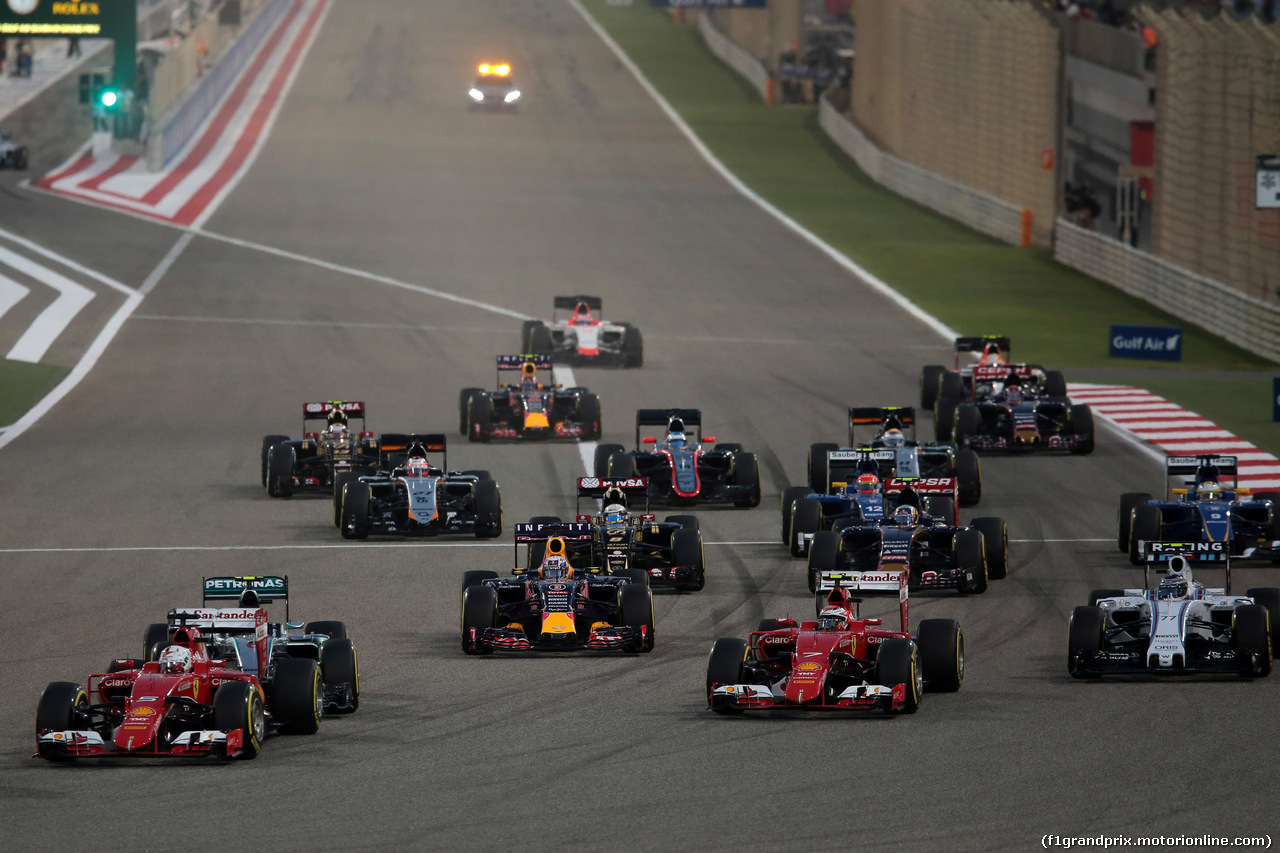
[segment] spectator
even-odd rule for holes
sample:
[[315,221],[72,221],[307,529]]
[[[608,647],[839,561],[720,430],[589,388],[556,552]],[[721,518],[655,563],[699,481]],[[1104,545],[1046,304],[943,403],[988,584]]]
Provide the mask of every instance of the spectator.
[[1091,188],[1086,184],[1074,185],[1067,181],[1064,185],[1064,206],[1069,219],[1084,228],[1092,229],[1094,220],[1101,212],[1101,206]]
[[32,76],[34,54],[34,47],[29,39],[23,39],[18,43],[17,66],[18,76],[28,78]]
[[6,39],[0,36],[0,76],[3,76],[7,59],[8,48]]
[[72,35],[68,40],[67,51],[66,55],[68,58],[81,56],[81,50],[78,36]]

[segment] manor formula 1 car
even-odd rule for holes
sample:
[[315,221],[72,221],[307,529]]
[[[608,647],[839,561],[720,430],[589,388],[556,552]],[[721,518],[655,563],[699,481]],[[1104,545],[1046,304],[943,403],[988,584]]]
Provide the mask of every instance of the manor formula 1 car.
[[[640,652],[652,651],[655,640],[653,602],[643,571],[632,570],[623,575],[601,575],[574,569],[567,559],[564,539],[555,535],[546,541],[545,554],[540,565],[523,569],[517,565],[512,578],[501,578],[491,570],[472,570],[464,573],[462,600],[462,646],[464,653],[484,655],[497,651],[547,651],[586,650]],[[520,549],[521,524],[517,529],[517,555]]]
[[[555,296],[553,306],[553,317],[550,323],[537,320],[526,321],[522,327],[521,352],[550,355],[558,362],[593,365],[605,364],[627,367],[643,366],[643,339],[639,329],[629,323],[604,322],[598,316],[602,309],[602,299],[597,296]],[[570,311],[566,319],[559,316],[560,310]]]
[[[333,491],[336,476],[342,472],[371,473],[378,468],[378,442],[373,433],[364,429],[365,408],[363,402],[353,401],[306,402],[303,406],[303,438],[291,441],[287,435],[266,435],[262,441],[262,483],[271,497],[288,497],[299,491]],[[348,419],[360,419],[362,428],[356,433],[348,429]],[[323,431],[308,429],[312,421],[327,421]]]
[[[817,620],[797,623],[791,619],[765,619],[746,641],[725,637],[714,643],[708,660],[706,686],[710,708],[721,715],[752,710],[880,710],[890,713],[914,713],[920,706],[923,692],[954,692],[961,688],[964,671],[964,642],[959,623],[949,619],[923,620],[914,638],[908,629],[907,573],[899,569],[852,581],[835,574],[823,577]],[[861,618],[851,589],[899,594],[901,630],[885,629],[880,618]]]
[[[540,371],[550,371],[552,363],[549,355],[510,355],[497,357],[498,386],[496,391],[465,387],[460,394],[460,432],[474,442],[498,440],[598,439],[601,431],[601,410],[598,396],[582,387],[563,388],[540,375]],[[519,383],[502,383],[503,373],[519,371]]]
[[[502,533],[501,491],[486,471],[447,471],[446,437],[442,434],[387,434],[382,437],[383,458],[387,461],[386,472],[369,476],[344,473],[335,481],[334,519],[344,539],[365,539],[371,534],[427,535],[456,534],[474,535],[479,538],[494,538]],[[430,454],[440,454],[438,467],[431,463]]]
[[[594,465],[596,476],[613,479],[646,478],[650,500],[674,505],[689,505],[701,503],[730,503],[738,507],[753,507],[759,505],[761,490],[756,454],[744,451],[737,443],[724,443],[713,449],[705,446],[717,440],[701,433],[701,411],[697,409],[639,409],[636,415],[636,450],[628,451],[618,444],[599,444],[595,450]],[[665,438],[660,439],[651,435],[642,436],[642,427],[666,426]]]
[[1246,678],[1267,676],[1271,673],[1280,605],[1280,588],[1250,588],[1245,596],[1232,596],[1227,588],[1209,588],[1193,579],[1191,561],[1230,563],[1227,542],[1197,542],[1193,548],[1181,543],[1147,543],[1143,550],[1146,560],[1164,563],[1165,573],[1157,588],[1093,590],[1089,605],[1075,607],[1069,621],[1067,669],[1074,678],[1095,678],[1109,673],[1158,674],[1233,673]]
[[[1237,487],[1237,458],[1233,456],[1172,456],[1166,458],[1166,485],[1163,499],[1153,499],[1149,493],[1124,493],[1120,498],[1118,517],[1118,542],[1120,550],[1128,552],[1131,563],[1137,565],[1143,562],[1142,542],[1227,542],[1232,558],[1264,558],[1280,563],[1280,492],[1260,492],[1257,496]],[[1170,488],[1168,479],[1192,474],[1180,488]],[[1231,485],[1225,488],[1220,481],[1222,475],[1231,475]]]

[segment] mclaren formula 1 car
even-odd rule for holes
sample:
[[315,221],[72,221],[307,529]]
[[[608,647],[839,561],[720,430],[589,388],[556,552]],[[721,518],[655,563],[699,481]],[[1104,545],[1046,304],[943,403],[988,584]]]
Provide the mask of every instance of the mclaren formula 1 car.
[[[446,437],[442,434],[387,434],[382,437],[383,472],[366,477],[344,472],[335,480],[334,521],[345,539],[365,539],[371,534],[427,535],[458,534],[473,535],[479,538],[494,538],[502,533],[501,493],[497,484],[485,470],[447,471]],[[431,459],[438,453],[438,466]]]
[[[601,431],[601,410],[598,396],[582,387],[563,388],[539,372],[551,370],[552,362],[549,355],[510,355],[497,357],[498,386],[496,391],[465,387],[460,394],[460,432],[474,442],[497,440],[597,439]],[[519,371],[517,383],[503,383],[504,374]]]
[[1008,525],[999,517],[976,518],[966,527],[957,526],[952,519],[936,517],[920,512],[919,496],[905,490],[893,515],[879,522],[869,522],[815,533],[810,546],[808,562],[808,587],[815,590],[821,573],[832,571],[872,572],[906,568],[912,590],[954,588],[963,593],[985,593],[990,580],[1006,577],[1008,565]]
[[14,142],[10,131],[0,131],[0,168],[12,168],[16,170],[26,170],[29,163],[29,152],[27,146],[18,145]]
[[[1261,492],[1253,496],[1247,489],[1237,488],[1237,458],[1233,456],[1206,456],[1172,456],[1166,458],[1166,484],[1163,499],[1153,499],[1150,493],[1126,493],[1121,495],[1118,514],[1118,542],[1120,550],[1128,552],[1131,564],[1143,564],[1142,542],[1225,542],[1234,559],[1261,558],[1280,563],[1280,492]],[[1181,488],[1170,488],[1170,478],[1186,478]],[[1220,482],[1223,475],[1231,475],[1230,486]]]
[[[950,619],[923,620],[915,637],[908,630],[907,573],[897,569],[848,579],[836,572],[823,577],[818,598],[818,619],[798,623],[791,619],[765,619],[746,641],[727,637],[714,642],[708,661],[706,684],[710,709],[723,715],[751,710],[881,710],[891,713],[915,713],[925,692],[954,692],[961,688],[964,671],[964,643],[960,624]],[[861,618],[853,590],[899,594],[901,626],[897,631],[882,626],[880,618]]]
[[[636,451],[627,451],[622,445],[601,444],[596,447],[594,462],[595,476],[613,479],[643,478],[647,480],[650,500],[674,505],[689,505],[701,503],[730,503],[738,507],[753,507],[759,505],[761,490],[757,459],[754,453],[744,451],[739,443],[724,443],[714,448],[706,447],[717,440],[711,436],[702,436],[702,412],[697,409],[640,409],[636,416]],[[665,438],[641,434],[645,427],[665,426]]]
[[[378,468],[378,442],[373,433],[364,428],[365,409],[363,401],[326,401],[303,404],[303,438],[294,441],[285,435],[266,435],[262,441],[262,482],[271,497],[288,497],[299,491],[329,492],[333,490],[336,476],[342,472],[371,473]],[[361,422],[359,431],[349,430],[348,421],[357,418]],[[315,421],[326,421],[323,431],[311,429]]]
[[[578,481],[578,511],[574,522],[567,523],[554,516],[539,516],[518,528],[517,540],[528,543],[528,565],[537,565],[541,562],[543,542],[553,536],[564,537],[569,561],[576,569],[588,572],[621,575],[637,570],[647,576],[650,586],[673,588],[680,591],[696,591],[705,587],[706,575],[703,543],[698,520],[692,515],[670,515],[660,522],[647,506],[647,485],[643,477],[620,480],[581,477]],[[583,498],[603,501],[603,509],[598,513],[582,512]]]
[[[629,323],[604,322],[599,316],[602,309],[602,299],[597,296],[555,296],[553,306],[553,317],[550,323],[537,320],[526,321],[522,328],[521,351],[538,354],[550,354],[556,362],[590,365],[614,365],[626,367],[639,367],[643,365],[643,339],[639,329]],[[567,317],[560,316],[560,311],[569,311]]]
[[477,74],[468,91],[470,109],[488,109],[515,112],[522,94],[514,80],[510,63],[481,63],[477,69]]
[[1094,678],[1110,673],[1157,674],[1233,673],[1248,678],[1270,675],[1280,608],[1280,588],[1249,589],[1245,596],[1233,596],[1228,587],[1210,589],[1192,577],[1191,562],[1220,562],[1229,566],[1230,556],[1226,541],[1191,543],[1147,543],[1144,547],[1144,559],[1163,566],[1163,576],[1155,588],[1093,590],[1088,605],[1075,607],[1069,622],[1067,671],[1075,678]]
[[[494,571],[474,570],[464,572],[462,599],[462,648],[466,654],[490,654],[494,651],[542,651],[587,650],[637,652],[651,652],[655,641],[653,601],[643,570],[629,570],[623,575],[594,574],[573,568],[568,559],[565,537],[553,536],[546,540],[541,565],[521,568],[518,563],[511,578],[500,578]],[[542,534],[517,524],[517,555],[521,554],[522,536]]]
[[[269,730],[308,735],[317,732],[326,698],[321,661],[317,659],[315,637],[307,637],[294,657],[290,643],[275,635],[255,589],[237,594],[241,607],[171,611],[156,660],[118,659],[111,662],[107,672],[90,675],[87,689],[76,682],[52,682],[38,704],[36,724],[37,755],[53,762],[95,757],[194,757],[255,758]],[[155,646],[156,625],[145,636],[149,649]],[[260,594],[269,598],[272,590],[263,587]],[[208,581],[231,582],[232,578],[215,578]],[[282,581],[276,578],[247,580]]]

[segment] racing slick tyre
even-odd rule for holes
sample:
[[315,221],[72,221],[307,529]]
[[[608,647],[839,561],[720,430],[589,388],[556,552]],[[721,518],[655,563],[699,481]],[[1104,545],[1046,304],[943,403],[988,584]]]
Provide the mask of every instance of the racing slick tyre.
[[304,623],[303,633],[307,634],[315,634],[327,636],[331,640],[343,640],[348,639],[347,629],[344,622],[336,620],[318,620]]
[[1094,449],[1094,421],[1091,409],[1088,405],[1081,404],[1071,406],[1069,413],[1069,429],[1075,435],[1088,436],[1081,443],[1071,448],[1070,453],[1078,455],[1090,454]]
[[711,700],[711,688],[717,684],[737,684],[743,681],[743,664],[746,658],[748,647],[746,641],[736,638],[721,638],[714,642],[708,659],[706,679],[706,692],[709,705],[714,712],[723,714],[730,713],[741,713],[741,709],[730,707],[717,707]]
[[1045,379],[1043,389],[1043,393],[1049,397],[1062,398],[1067,398],[1067,385],[1063,372],[1056,370],[1050,370],[1045,372]]
[[1117,525],[1119,550],[1123,552],[1129,550],[1130,534],[1133,510],[1137,507],[1145,504],[1152,499],[1149,493],[1122,493],[1119,500]]
[[934,408],[935,438],[936,442],[951,442],[954,438],[954,434],[956,411],[959,404],[957,400],[950,398],[944,398],[940,397],[937,401]]
[[527,353],[531,352],[530,345],[531,337],[534,329],[544,326],[543,322],[539,320],[525,320],[522,325],[521,334],[520,353]]
[[623,367],[634,368],[642,367],[644,362],[643,345],[643,338],[640,330],[628,323],[623,323],[624,335],[622,346],[623,360]]
[[1077,659],[1079,653],[1086,651],[1101,651],[1106,647],[1105,636],[1105,619],[1102,609],[1096,606],[1078,606],[1073,609],[1069,622],[1068,655],[1068,671],[1072,677],[1080,679],[1098,678],[1100,674],[1084,671],[1079,667]]
[[1145,560],[1138,543],[1160,541],[1162,532],[1162,517],[1159,507],[1150,505],[1142,505],[1135,508],[1132,517],[1128,547],[1130,563],[1134,565],[1142,565]]
[[743,447],[741,443],[733,442],[725,442],[718,445],[716,449],[717,450],[722,453],[729,454],[735,454],[743,451]]
[[901,684],[905,687],[903,705],[891,713],[913,714],[919,707],[923,690],[923,671],[919,648],[915,642],[906,638],[893,638],[887,640],[881,645],[877,656],[875,680],[878,684],[891,687]]
[[281,442],[288,441],[288,436],[284,435],[267,435],[262,439],[261,456],[261,466],[262,484],[264,487],[268,485],[268,455],[271,447]]
[[998,580],[1006,577],[1008,569],[1008,534],[1006,521],[998,517],[981,517],[972,520],[970,526],[980,531],[983,535],[983,545],[989,580]]
[[815,534],[810,546],[807,565],[807,575],[809,592],[816,592],[818,584],[820,573],[824,571],[832,571],[838,568],[840,550],[842,543],[841,536],[833,531],[820,531]]
[[963,378],[959,372],[947,370],[943,373],[939,382],[938,401],[948,399],[958,402],[965,396],[964,382]]
[[830,485],[828,476],[829,468],[827,453],[838,449],[838,445],[834,443],[815,443],[810,446],[807,466],[808,472],[808,482],[812,493],[827,494]]
[[959,531],[955,535],[953,545],[955,564],[958,568],[971,572],[974,578],[966,585],[961,587],[961,592],[980,594],[986,591],[989,585],[989,576],[985,553],[984,538],[981,532],[973,528]]
[[333,484],[334,526],[338,528],[342,527],[342,507],[345,488],[347,484],[355,481],[359,475],[353,471],[340,471],[335,474]]
[[476,538],[496,538],[502,534],[502,519],[501,496],[498,485],[493,479],[477,482],[475,489],[474,496],[476,519],[474,530]]
[[498,616],[496,591],[487,586],[475,585],[465,589],[463,593],[462,610],[462,646],[464,653],[471,655],[487,655],[492,653],[492,647],[473,644],[471,640],[471,632],[473,628],[478,632],[485,628],[497,627]]
[[583,425],[583,438],[589,440],[595,440],[599,438],[602,432],[601,409],[599,397],[593,393],[584,393],[578,399],[577,415],[578,419]]
[[484,389],[479,388],[469,387],[461,390],[459,397],[459,435],[468,435],[470,431],[469,408],[471,399],[474,394],[482,393]]
[[[86,691],[80,685],[70,682],[52,682],[46,688],[38,704],[36,715],[36,733],[47,731],[63,731],[84,729],[83,713],[88,710],[88,699]],[[58,762],[74,761],[76,757],[58,754],[48,746],[42,746],[37,748],[39,756],[48,760]]]
[[272,497],[289,497],[293,494],[296,453],[292,446],[284,445],[276,445],[268,449],[268,474],[267,487],[268,495]]
[[703,542],[700,529],[683,527],[673,533],[671,540],[671,562],[673,566],[692,566],[694,570],[694,581],[689,584],[683,584],[676,588],[687,591],[696,591],[705,587],[705,559]]
[[636,477],[635,458],[624,451],[615,453],[610,456],[608,462],[608,471],[607,476],[612,479],[624,479]]
[[962,629],[957,621],[950,619],[926,619],[921,621],[916,637],[922,664],[924,681],[928,690],[932,692],[957,692],[962,685],[964,674],[964,645]]
[[648,588],[649,584],[649,576],[643,569],[635,568],[630,569],[624,569],[617,572],[615,576],[622,577],[626,577],[630,583]]
[[598,478],[604,478],[608,477],[608,463],[613,454],[625,452],[625,448],[621,445],[615,444],[598,444],[594,452],[593,465],[593,475]]
[[325,702],[325,709],[333,713],[347,714],[355,712],[359,706],[359,681],[357,657],[353,642],[349,639],[331,639],[322,646],[319,659],[325,694],[341,690],[349,701],[345,705]]
[[734,486],[748,486],[746,493],[734,501],[735,507],[754,507],[759,505],[761,497],[761,488],[757,457],[754,453],[746,452],[739,452],[734,455],[732,478]]
[[213,698],[213,725],[218,731],[229,732],[239,729],[244,732],[241,748],[237,758],[251,760],[259,755],[266,732],[265,713],[261,696],[254,686],[245,681],[228,681],[218,686]]
[[493,480],[491,471],[484,469],[474,469],[470,470],[465,470],[461,472],[462,474],[476,477],[478,481],[484,481]]
[[942,365],[928,365],[922,368],[920,383],[921,387],[920,403],[921,409],[932,410],[938,397],[942,378],[946,371]]
[[467,589],[473,586],[481,585],[484,580],[495,579],[499,577],[497,572],[490,570],[468,570],[464,572],[462,581],[461,592],[464,598]]
[[1272,651],[1274,656],[1277,649],[1276,634],[1277,628],[1280,624],[1280,589],[1272,587],[1273,588],[1253,588],[1246,591],[1247,596],[1254,599],[1254,603],[1264,606],[1268,610],[1270,626]]
[[794,502],[798,499],[806,496],[811,492],[807,486],[789,486],[784,489],[781,498],[781,539],[784,544],[789,544],[792,540],[793,536],[790,528]]
[[[1269,527],[1267,529],[1267,536],[1272,541],[1280,540],[1280,491],[1258,491],[1251,494],[1251,499],[1255,501],[1266,500],[1272,502],[1272,508]],[[1270,559],[1273,565],[1280,565],[1280,548],[1272,551]],[[1273,616],[1273,625],[1275,620]]]
[[958,524],[958,515],[955,502],[950,496],[941,495],[925,496],[923,500],[925,510],[928,515],[932,517],[945,520],[948,525]]
[[547,355],[552,353],[552,338],[550,329],[544,325],[540,325],[530,330],[528,352],[529,354],[542,355]]
[[1261,649],[1262,653],[1254,657],[1250,668],[1239,673],[1243,677],[1247,678],[1268,676],[1272,669],[1273,654],[1270,615],[1266,607],[1260,604],[1238,606],[1233,613],[1232,628],[1232,646],[1236,649]]
[[956,452],[956,476],[958,480],[958,498],[961,506],[974,506],[981,500],[982,484],[980,461],[976,452],[969,449],[961,449]]
[[815,498],[805,496],[797,498],[793,503],[789,527],[788,543],[789,551],[793,557],[802,558],[809,552],[812,540],[806,541],[801,537],[805,534],[818,534],[821,529],[822,512],[821,503]]
[[645,639],[641,648],[629,650],[644,653],[650,652],[654,648],[655,635],[652,593],[648,588],[633,584],[625,584],[618,590],[619,625],[645,628]]
[[468,440],[472,442],[486,442],[490,439],[483,431],[483,427],[489,424],[492,418],[494,407],[493,400],[486,394],[473,394],[468,403],[467,422],[467,432]]
[[323,684],[319,661],[309,658],[283,657],[276,659],[269,697],[272,716],[280,724],[282,733],[304,735],[314,734],[319,729],[323,707]]
[[965,447],[968,439],[978,434],[981,427],[981,416],[977,406],[971,403],[963,403],[958,406],[955,414],[954,437],[955,444],[959,448]]
[[700,523],[696,516],[690,515],[671,515],[664,518],[664,523],[673,524],[678,524],[685,528],[689,528],[695,530],[700,530]]
[[367,483],[357,481],[350,484],[344,489],[342,507],[342,523],[340,529],[342,537],[346,539],[366,539],[369,534],[369,517],[371,494],[371,486]]
[[157,661],[164,647],[168,645],[169,635],[169,629],[167,623],[151,623],[144,632],[143,648],[144,652],[143,657],[144,661]]
[[1123,595],[1123,589],[1104,588],[1091,590],[1089,597],[1089,606],[1097,606],[1099,600],[1109,598],[1119,597]]
[[755,632],[761,632],[777,630],[782,627],[779,620],[775,618],[776,619],[764,619],[759,622]]

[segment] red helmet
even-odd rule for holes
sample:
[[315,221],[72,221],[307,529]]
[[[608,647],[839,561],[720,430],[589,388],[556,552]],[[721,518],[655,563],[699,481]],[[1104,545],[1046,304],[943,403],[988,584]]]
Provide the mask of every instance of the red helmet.
[[879,491],[880,487],[880,483],[879,479],[875,474],[867,473],[863,473],[858,476],[855,487],[857,492],[862,493],[871,493]]

